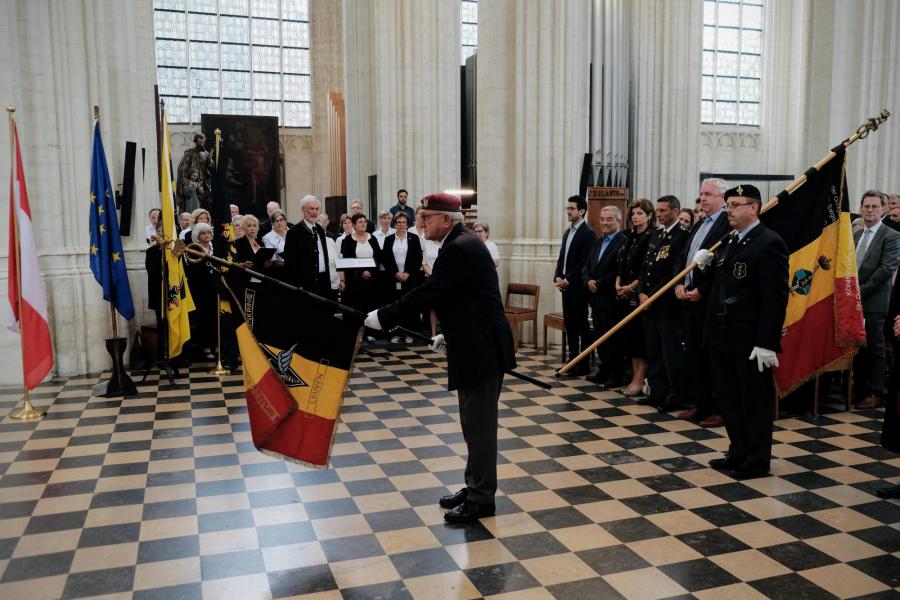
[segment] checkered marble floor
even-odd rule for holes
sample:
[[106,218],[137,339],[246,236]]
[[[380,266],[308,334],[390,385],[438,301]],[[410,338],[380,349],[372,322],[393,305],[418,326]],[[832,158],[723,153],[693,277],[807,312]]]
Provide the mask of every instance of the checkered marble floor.
[[[739,483],[705,465],[726,447],[723,429],[704,430],[577,379],[564,379],[548,392],[507,377],[501,398],[498,515],[467,526],[445,526],[436,498],[461,486],[465,452],[454,395],[447,392],[443,358],[414,349],[360,355],[345,402],[331,470],[313,471],[264,456],[253,449],[239,375],[217,379],[196,366],[172,388],[151,378],[137,396],[123,400],[90,397],[97,376],[50,382],[33,394],[35,405],[49,409],[41,421],[24,423],[5,418],[0,423],[0,598],[286,598],[638,598],[884,598],[900,596],[900,504],[878,499],[873,490],[900,478],[900,459],[877,446],[881,411],[830,412],[821,417],[778,421],[772,477]],[[560,359],[525,350],[521,355],[521,371],[549,378]],[[15,390],[0,390],[0,415],[17,404]]]

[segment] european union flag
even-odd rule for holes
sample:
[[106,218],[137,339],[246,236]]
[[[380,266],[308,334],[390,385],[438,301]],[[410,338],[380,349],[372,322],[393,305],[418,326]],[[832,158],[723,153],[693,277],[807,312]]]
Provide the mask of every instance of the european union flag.
[[110,179],[98,123],[94,130],[91,172],[90,218],[90,265],[96,280],[102,285],[104,299],[113,303],[117,311],[125,318],[129,320],[133,318],[135,313],[127,273],[117,219],[113,190]]

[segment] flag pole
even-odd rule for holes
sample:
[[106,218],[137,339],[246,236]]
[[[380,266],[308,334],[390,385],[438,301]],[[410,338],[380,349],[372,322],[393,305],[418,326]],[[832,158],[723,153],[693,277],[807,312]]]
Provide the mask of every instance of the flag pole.
[[[194,264],[207,260],[223,267],[238,269],[254,277],[288,290],[302,294],[313,301],[333,307],[343,312],[361,317],[365,317],[367,313],[322,296],[243,266],[238,263],[229,262],[213,255],[208,255],[197,243],[185,244],[183,240],[179,240],[175,245],[174,251],[178,256],[187,255],[187,260]],[[550,385],[530,376],[515,370],[510,369],[504,372],[543,389],[551,389]],[[426,343],[432,343],[431,337],[399,326],[394,329],[406,335],[418,339]]]
[[[217,286],[216,303],[216,324],[217,342],[216,346],[217,350],[217,364],[208,374],[219,376],[231,374],[230,369],[224,367],[222,363],[221,338],[221,298],[219,286]],[[221,130],[217,127],[214,131],[215,138],[216,168],[218,169],[220,142],[221,142]]]
[[[890,111],[884,110],[876,117],[870,118],[856,129],[853,135],[843,141],[812,167],[798,177],[780,193],[761,207],[759,215],[778,205],[780,201],[806,182],[808,175],[818,171],[845,149],[857,141],[865,138],[887,120],[891,115]],[[698,265],[693,261],[664,286],[651,296],[584,350],[557,371],[556,376],[564,375],[581,361],[590,356],[592,352],[640,314],[649,308],[656,300],[679,282]],[[715,252],[732,233],[731,231],[707,250]]]
[[[22,420],[40,418],[45,414],[45,410],[36,408],[31,404],[29,390],[24,379],[25,363],[24,333],[20,325],[19,330],[20,344],[22,356],[24,396],[22,407],[9,414],[10,418]],[[18,221],[18,207],[13,207],[14,215],[13,222],[16,236],[15,253],[17,289],[17,306],[20,320],[22,315],[21,256],[20,241]],[[17,166],[15,152],[15,123],[14,116],[15,108],[11,105],[7,106],[10,135],[10,165],[11,182],[16,185],[15,181]]]

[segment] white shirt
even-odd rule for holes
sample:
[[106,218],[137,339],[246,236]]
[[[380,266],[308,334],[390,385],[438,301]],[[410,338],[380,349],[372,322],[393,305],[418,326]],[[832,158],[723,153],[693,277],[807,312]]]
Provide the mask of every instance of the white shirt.
[[490,240],[485,240],[485,244],[491,256],[495,261],[499,261],[499,250],[496,244]]
[[[302,222],[312,233],[316,239],[316,243],[318,248],[318,273],[324,273],[326,270],[327,249],[322,246],[321,240],[318,235],[315,228],[315,224],[303,218]],[[280,249],[276,250],[276,253],[280,254],[284,249],[284,240],[282,239]],[[264,242],[271,233],[275,233],[274,229],[270,234],[266,234],[263,239]],[[273,248],[277,246],[269,246]],[[326,235],[326,240],[328,239]]]
[[338,256],[338,251],[334,241],[327,237],[325,240],[330,268],[330,285],[332,290],[338,290],[340,283],[340,274],[336,268],[336,260]]
[[184,240],[187,234],[193,230],[191,228],[187,228],[182,230],[181,230],[179,234],[179,239]]
[[584,223],[584,219],[580,219],[578,222],[571,225],[566,241],[565,250],[563,256],[563,274],[566,270],[568,256],[571,244],[579,227]]
[[[868,242],[870,245],[882,224],[881,220],[878,221],[871,227],[864,227],[860,236],[859,241],[857,245],[857,253],[859,251],[865,239],[866,239],[866,235],[870,235]],[[867,234],[867,230],[868,231],[872,232]]]
[[284,250],[285,237],[281,236],[274,230],[272,230],[263,237],[262,241],[264,246],[268,248],[274,248],[276,251],[275,255],[280,257]]
[[381,229],[376,230],[372,235],[376,238],[379,248],[384,249],[384,242],[386,237],[395,233],[395,228],[389,228],[387,233],[383,233]]
[[401,239],[399,236],[395,238],[392,248],[394,258],[397,266],[398,272],[405,272],[405,264],[408,251],[408,245],[409,235],[408,233]]
[[438,255],[440,248],[439,244],[422,236],[419,236],[422,242],[423,252],[423,265],[427,265],[429,269],[432,269]]
[[147,225],[145,228],[145,238],[149,241],[151,237],[156,235],[156,226],[152,225]]
[[374,251],[369,242],[372,236],[368,234],[366,240],[363,242],[356,241],[357,246],[356,251],[356,258],[374,258]]

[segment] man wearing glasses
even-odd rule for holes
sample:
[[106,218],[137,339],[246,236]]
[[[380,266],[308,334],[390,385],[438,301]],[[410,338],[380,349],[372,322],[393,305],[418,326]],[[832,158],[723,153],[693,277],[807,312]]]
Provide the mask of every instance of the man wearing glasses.
[[734,231],[727,244],[723,244],[714,254],[708,250],[699,250],[693,260],[703,268],[711,267],[713,277],[704,337],[710,345],[714,385],[730,443],[726,456],[709,461],[712,468],[727,470],[734,479],[749,479],[767,475],[770,467],[774,396],[774,383],[770,369],[778,364],[776,353],[781,351],[780,340],[789,294],[789,259],[786,245],[780,236],[759,221],[761,198],[759,190],[751,185],[740,185],[725,192],[727,218]]
[[450,523],[464,523],[495,514],[495,494],[497,486],[497,436],[499,396],[504,373],[515,366],[512,332],[505,315],[495,266],[487,247],[477,235],[463,226],[460,198],[447,194],[433,194],[422,199],[420,216],[426,238],[439,244],[440,250],[430,277],[393,303],[369,313],[364,325],[374,329],[391,329],[401,322],[402,316],[434,309],[444,333],[433,337],[432,350],[447,354],[449,390],[458,390],[461,428],[469,452],[464,476],[466,486],[457,492],[439,499],[440,506],[449,509],[443,518]]

